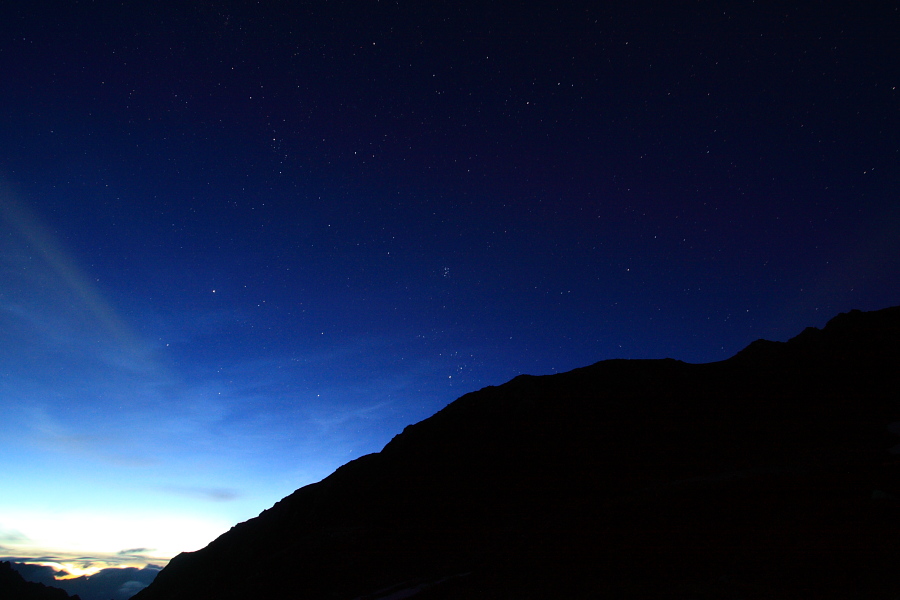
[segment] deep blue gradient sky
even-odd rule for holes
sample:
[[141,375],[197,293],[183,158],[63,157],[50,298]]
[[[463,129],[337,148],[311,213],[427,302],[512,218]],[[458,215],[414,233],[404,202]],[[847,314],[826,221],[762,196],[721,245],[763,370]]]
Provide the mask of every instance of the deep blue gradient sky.
[[395,434],[463,394],[526,373],[546,375],[613,358],[677,358],[694,363],[724,359],[759,337],[784,340],[849,308],[876,309],[900,303],[900,89],[900,11],[895,3],[647,2],[428,3],[399,1],[327,2],[5,2],[0,9],[0,448],[0,555],[117,554],[161,558],[198,546],[357,455],[378,450]]

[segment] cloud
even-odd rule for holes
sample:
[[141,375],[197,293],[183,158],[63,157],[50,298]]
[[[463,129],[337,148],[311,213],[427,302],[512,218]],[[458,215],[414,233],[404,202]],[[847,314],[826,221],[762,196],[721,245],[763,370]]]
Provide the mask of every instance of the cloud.
[[[35,402],[20,411],[21,417],[27,424],[27,439],[32,448],[58,455],[66,455],[112,465],[131,468],[152,466],[156,460],[142,453],[124,433],[106,428],[99,430],[92,421],[79,423],[72,414],[58,414],[62,409],[56,406]],[[115,417],[121,419],[121,414]]]
[[0,528],[0,542],[16,544],[17,543],[25,542],[29,541],[29,538],[17,530]]
[[168,560],[134,551],[140,550],[150,554],[155,549],[145,548],[138,548],[112,553],[92,553],[56,552],[44,550],[35,550],[19,549],[14,553],[0,555],[0,561],[49,566],[64,573],[64,576],[81,575],[85,571],[98,571],[108,568],[134,567],[160,569],[167,564]]
[[142,569],[132,568],[110,568],[104,569],[93,575],[70,580],[70,594],[77,594],[84,600],[126,600],[151,583],[161,569],[149,566]]
[[139,556],[153,551],[155,549],[147,548],[133,548],[131,549],[127,549],[117,552],[117,555],[122,556],[133,556],[137,555]]
[[[5,558],[13,563],[13,568],[27,580],[63,589],[70,595],[78,595],[83,600],[126,600],[150,584],[163,567],[148,564],[142,568],[130,567],[106,567],[92,574],[73,577],[57,563],[45,564],[25,563],[15,559]],[[129,553],[142,549],[132,549],[124,552]],[[91,564],[91,559],[84,557]]]
[[117,594],[126,598],[129,598],[150,584],[134,580],[126,581],[117,591]]
[[93,281],[76,265],[51,231],[40,222],[39,218],[23,205],[16,203],[6,190],[0,190],[3,200],[0,204],[0,218],[18,232],[30,249],[42,257],[45,265],[63,285],[66,297],[78,299],[80,305],[100,328],[123,348],[137,348],[134,337],[124,322],[102,296]]
[[215,488],[184,486],[162,486],[158,489],[165,492],[183,496],[193,497],[216,502],[226,502],[239,499],[241,495],[238,491],[228,488]]

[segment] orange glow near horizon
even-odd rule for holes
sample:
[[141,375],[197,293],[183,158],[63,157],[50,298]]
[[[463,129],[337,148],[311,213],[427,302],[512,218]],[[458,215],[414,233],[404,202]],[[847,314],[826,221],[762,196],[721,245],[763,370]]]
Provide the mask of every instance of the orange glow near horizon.
[[30,560],[26,557],[19,556],[15,562],[51,567],[55,571],[65,573],[55,575],[55,579],[59,581],[73,579],[84,576],[91,576],[105,569],[114,568],[135,568],[142,569],[150,565],[161,567],[167,566],[168,560],[141,560],[129,559],[123,560],[118,556],[74,557],[64,557],[52,552],[47,554],[56,555],[58,560],[47,560],[46,555]]

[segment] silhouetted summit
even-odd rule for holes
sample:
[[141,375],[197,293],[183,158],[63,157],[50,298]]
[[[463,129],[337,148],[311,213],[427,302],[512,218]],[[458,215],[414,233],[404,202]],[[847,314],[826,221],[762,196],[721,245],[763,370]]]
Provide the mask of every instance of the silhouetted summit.
[[0,599],[5,600],[79,600],[79,596],[69,596],[64,590],[39,583],[26,581],[19,573],[14,570],[10,562],[3,560],[0,564]]
[[301,488],[256,518],[240,524],[198,552],[177,555],[137,600],[226,599],[270,597],[349,599],[523,598],[664,597],[680,598],[837,597],[893,598],[900,595],[900,453],[900,372],[900,307],[867,313],[855,311],[833,318],[822,331],[811,327],[786,343],[758,341],[725,362],[695,365],[673,360],[609,360],[559,375],[518,377],[505,384],[465,395],[430,418],[408,427],[381,451],[350,462],[319,483]]

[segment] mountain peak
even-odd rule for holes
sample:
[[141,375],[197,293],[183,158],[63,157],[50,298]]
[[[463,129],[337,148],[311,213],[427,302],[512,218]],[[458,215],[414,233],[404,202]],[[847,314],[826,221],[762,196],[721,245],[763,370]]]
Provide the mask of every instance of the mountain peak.
[[823,329],[809,328],[787,342],[756,341],[727,361],[697,365],[674,360],[610,360],[558,375],[524,376],[462,396],[430,418],[405,428],[380,451],[351,461],[320,482],[299,489],[253,520],[240,524],[200,551],[179,555],[136,600],[295,596],[307,598],[442,598],[658,596],[710,598],[764,595],[844,597],[852,592],[878,598],[900,593],[900,547],[893,534],[900,525],[900,464],[890,452],[898,443],[900,364],[900,307],[871,312],[850,311],[831,319]]

